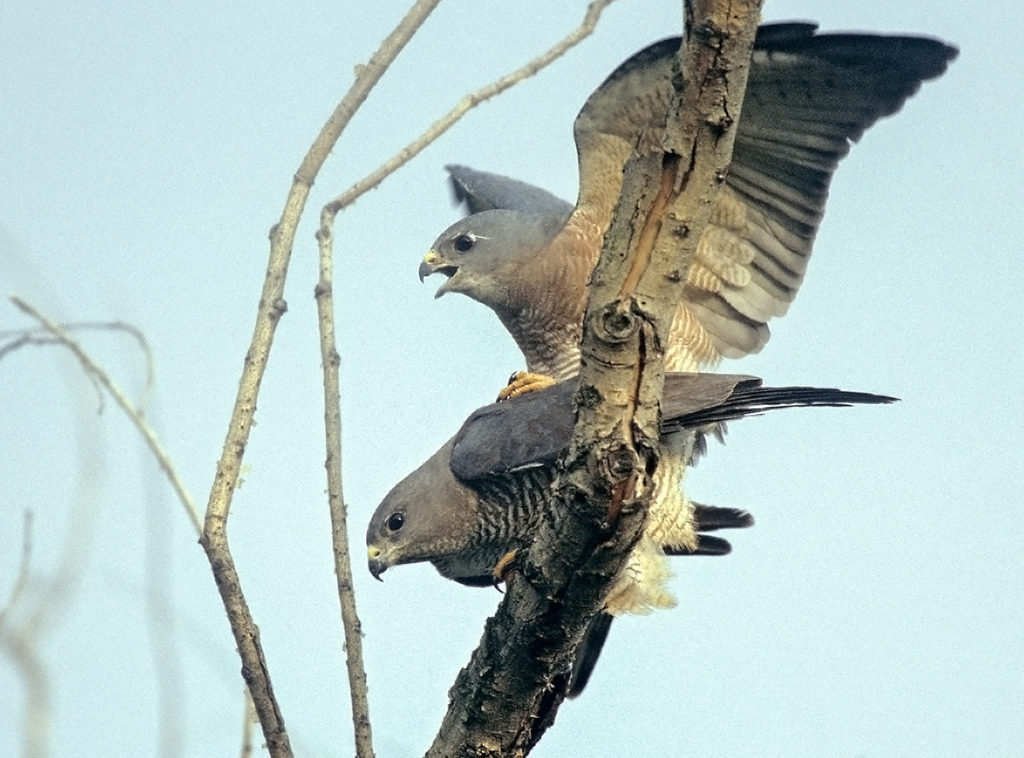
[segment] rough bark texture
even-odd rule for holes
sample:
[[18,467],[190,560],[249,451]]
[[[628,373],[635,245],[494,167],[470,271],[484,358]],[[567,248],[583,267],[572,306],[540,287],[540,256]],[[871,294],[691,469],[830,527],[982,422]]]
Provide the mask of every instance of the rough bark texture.
[[735,121],[739,114],[760,7],[759,1],[694,0],[686,3],[686,39],[680,58],[687,85],[677,98],[666,141],[660,150],[635,155],[626,165],[623,192],[590,287],[590,300],[584,325],[575,433],[556,490],[561,504],[542,527],[527,555],[518,556],[506,597],[486,625],[483,639],[450,691],[450,707],[428,756],[526,756],[551,724],[564,697],[570,665],[587,623],[600,609],[616,575],[639,536],[646,514],[652,475],[658,460],[658,408],[663,380],[662,346],[700,235],[731,156]]

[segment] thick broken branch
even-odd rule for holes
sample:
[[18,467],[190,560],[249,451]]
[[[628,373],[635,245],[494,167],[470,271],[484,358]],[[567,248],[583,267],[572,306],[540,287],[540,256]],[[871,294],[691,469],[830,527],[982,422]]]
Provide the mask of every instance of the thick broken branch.
[[760,3],[700,0],[686,6],[686,33],[669,132],[661,149],[633,156],[625,167],[623,190],[592,281],[584,326],[576,428],[557,491],[558,503],[536,537],[495,616],[488,621],[481,644],[452,687],[450,707],[428,756],[526,756],[552,722],[565,693],[570,665],[588,622],[596,615],[642,529],[659,452],[657,418],[663,378],[662,349],[689,265],[731,157],[735,123],[742,101]]

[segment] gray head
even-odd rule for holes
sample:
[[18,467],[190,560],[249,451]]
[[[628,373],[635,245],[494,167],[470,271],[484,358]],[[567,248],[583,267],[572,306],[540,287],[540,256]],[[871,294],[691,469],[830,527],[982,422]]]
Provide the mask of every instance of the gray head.
[[566,215],[558,213],[539,213],[502,209],[496,209],[473,214],[453,224],[439,236],[419,267],[419,279],[440,272],[449,278],[437,291],[436,298],[448,292],[460,292],[501,313],[514,310],[527,301],[532,287],[530,274],[564,224]]
[[452,473],[449,464],[455,439],[448,442],[415,471],[392,488],[373,514],[367,530],[368,562],[370,572],[377,578],[390,567],[401,564],[432,560],[456,553],[466,544],[475,525],[479,497],[472,490],[458,482]]

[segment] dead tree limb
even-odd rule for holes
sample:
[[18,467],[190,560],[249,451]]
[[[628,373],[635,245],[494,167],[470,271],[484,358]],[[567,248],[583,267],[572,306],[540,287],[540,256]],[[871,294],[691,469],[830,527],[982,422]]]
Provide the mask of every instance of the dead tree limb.
[[587,624],[598,611],[643,527],[659,452],[657,419],[663,379],[663,346],[690,262],[731,157],[733,138],[743,96],[760,7],[760,1],[688,0],[685,5],[685,33],[668,132],[662,145],[635,153],[625,167],[623,190],[593,278],[584,325],[575,432],[556,491],[556,513],[541,528],[495,616],[487,621],[483,639],[450,691],[450,706],[427,758],[458,756],[526,756],[553,721],[565,693],[570,665]]

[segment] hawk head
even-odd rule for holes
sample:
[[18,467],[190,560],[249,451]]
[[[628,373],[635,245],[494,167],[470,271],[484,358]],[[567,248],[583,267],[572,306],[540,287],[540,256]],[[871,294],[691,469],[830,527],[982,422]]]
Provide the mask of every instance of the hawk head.
[[466,545],[475,526],[478,499],[474,492],[457,481],[450,471],[449,462],[454,444],[452,439],[414,472],[392,488],[373,514],[367,530],[368,562],[369,571],[377,579],[390,567],[401,564],[432,560],[458,552]]
[[457,222],[439,236],[419,266],[419,280],[439,272],[449,278],[437,290],[435,298],[452,291],[462,293],[495,310],[499,315],[513,313],[531,302],[537,295],[532,276],[552,241],[564,225],[566,216],[560,213],[541,213],[499,209],[476,213]]

